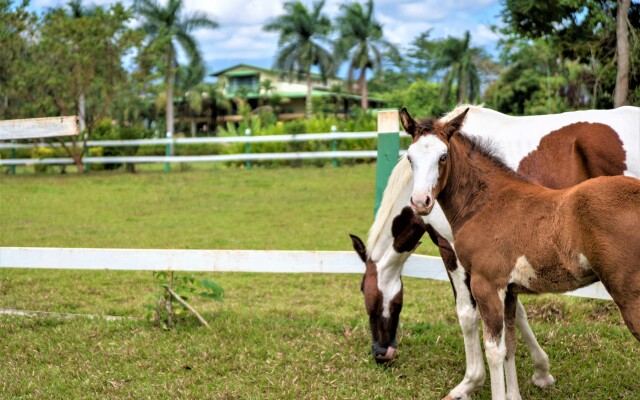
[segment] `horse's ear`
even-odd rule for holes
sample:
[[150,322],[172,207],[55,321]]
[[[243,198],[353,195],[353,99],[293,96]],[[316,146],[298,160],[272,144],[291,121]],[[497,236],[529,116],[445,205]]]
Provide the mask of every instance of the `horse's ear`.
[[460,131],[461,128],[463,124],[467,113],[468,113],[469,109],[470,108],[466,108],[463,112],[458,115],[453,119],[449,122],[447,124],[447,139],[449,140],[452,136],[454,134]]
[[359,237],[351,234],[349,234],[350,238],[351,238],[353,247],[357,254],[358,254],[362,261],[366,263],[367,256],[366,253],[366,247],[365,245]]
[[415,121],[410,115],[407,110],[403,107],[400,113],[400,117],[401,123],[405,131],[413,137],[415,137],[414,136],[416,132],[416,125]]

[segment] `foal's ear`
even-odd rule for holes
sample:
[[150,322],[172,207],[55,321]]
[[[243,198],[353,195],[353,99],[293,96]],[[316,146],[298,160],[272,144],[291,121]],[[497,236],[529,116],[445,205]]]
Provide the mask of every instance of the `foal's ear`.
[[447,123],[446,128],[447,126],[447,139],[449,140],[452,136],[454,134],[460,131],[461,128],[464,122],[466,115],[470,108],[466,108],[463,112],[458,115],[453,119]]
[[351,234],[349,234],[350,238],[351,238],[353,247],[357,254],[358,254],[362,261],[366,263],[366,257],[367,259],[366,251],[366,247],[365,245],[359,237]]
[[415,121],[410,115],[404,106],[400,113],[400,117],[401,123],[405,131],[413,137],[414,137],[416,129],[416,125]]

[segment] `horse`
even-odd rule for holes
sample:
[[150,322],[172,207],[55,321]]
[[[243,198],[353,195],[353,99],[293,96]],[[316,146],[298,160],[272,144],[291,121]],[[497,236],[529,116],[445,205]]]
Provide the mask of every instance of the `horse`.
[[591,179],[565,189],[556,190],[543,187],[510,168],[496,153],[492,146],[479,138],[459,133],[468,109],[448,122],[428,120],[416,123],[404,108],[401,113],[402,124],[413,140],[407,151],[413,174],[413,185],[410,202],[414,211],[420,215],[430,215],[437,201],[452,229],[455,250],[459,265],[469,277],[469,287],[482,319],[485,351],[490,373],[492,399],[520,399],[515,362],[515,330],[518,294],[559,293],[577,289],[600,280],[617,305],[628,328],[635,338],[640,342],[640,179],[627,176],[604,176]]
[[[466,370],[464,378],[449,394],[448,398],[464,399],[484,385],[485,373],[477,327],[478,321],[476,305],[469,288],[469,278],[463,268],[459,268],[453,247],[453,237],[450,226],[437,204],[429,216],[417,217],[406,208],[409,204],[413,170],[404,155],[393,170],[384,193],[379,211],[369,232],[366,246],[357,236],[351,235],[353,247],[367,266],[361,288],[363,292],[371,329],[373,355],[377,362],[387,362],[397,355],[396,333],[402,304],[403,287],[400,276],[404,264],[425,231],[438,246],[451,282],[456,302],[456,310],[463,333],[466,357]],[[626,107],[608,111],[594,110],[542,116],[514,117],[478,106],[462,105],[443,117],[442,122],[451,120],[464,109],[469,108],[465,123],[465,130],[480,137],[495,138],[496,145],[500,145],[512,167],[522,168],[523,172],[543,185],[570,185],[594,176],[624,174],[640,176],[640,156],[636,150],[639,146],[640,108]],[[517,326],[530,350],[535,369],[532,381],[538,388],[554,384],[554,378],[549,373],[548,357],[539,345],[528,324],[525,309],[517,302]],[[557,179],[557,167],[574,172],[561,174],[565,182],[550,182],[550,178]],[[536,163],[537,159],[556,157],[555,163]],[[599,136],[604,132],[607,138],[604,142]],[[547,169],[556,164],[556,169]]]

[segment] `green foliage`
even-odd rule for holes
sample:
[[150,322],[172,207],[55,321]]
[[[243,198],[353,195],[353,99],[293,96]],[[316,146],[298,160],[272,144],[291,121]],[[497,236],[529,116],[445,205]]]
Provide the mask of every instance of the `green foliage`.
[[450,93],[450,99],[443,104],[440,100],[440,93],[441,89],[439,84],[418,79],[405,89],[396,89],[384,95],[385,100],[387,101],[386,105],[396,108],[406,107],[411,113],[421,117],[436,117],[448,111],[446,104],[450,104],[454,103],[453,92]]
[[[616,82],[616,12],[619,2],[614,0],[599,1],[591,0],[564,0],[553,2],[534,2],[522,0],[507,0],[501,14],[503,25],[499,30],[504,37],[500,44],[502,51],[502,60],[506,70],[502,73],[499,81],[488,97],[488,104],[506,112],[514,108],[520,113],[556,112],[568,109],[599,108],[611,108],[613,104],[613,94]],[[640,37],[640,4],[632,1],[627,19],[630,25],[630,52],[629,93],[627,100],[628,104],[640,104],[635,94],[640,84]],[[527,74],[527,85],[518,84],[518,76]],[[536,81],[546,81],[541,85],[535,85]],[[543,102],[539,99],[549,97]]]
[[154,280],[159,288],[158,292],[154,299],[154,303],[145,305],[148,312],[147,316],[152,320],[154,324],[168,330],[174,328],[179,318],[186,312],[190,311],[185,305],[177,300],[170,291],[170,290],[177,294],[183,301],[188,302],[193,296],[202,298],[222,302],[224,291],[221,286],[209,279],[198,279],[189,275],[175,275],[173,271],[158,271],[153,273]]

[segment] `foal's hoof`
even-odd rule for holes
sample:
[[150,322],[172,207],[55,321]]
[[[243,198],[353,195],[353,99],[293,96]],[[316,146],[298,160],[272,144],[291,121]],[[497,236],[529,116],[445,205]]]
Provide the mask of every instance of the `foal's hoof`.
[[441,400],[471,400],[471,399],[468,395],[464,394],[454,395],[450,394]]
[[542,377],[535,375],[532,377],[532,381],[534,385],[540,388],[544,388],[552,385],[556,382],[555,381],[554,377],[550,374],[547,375]]

